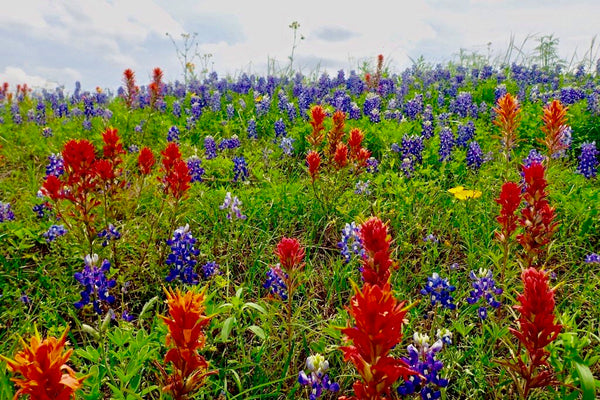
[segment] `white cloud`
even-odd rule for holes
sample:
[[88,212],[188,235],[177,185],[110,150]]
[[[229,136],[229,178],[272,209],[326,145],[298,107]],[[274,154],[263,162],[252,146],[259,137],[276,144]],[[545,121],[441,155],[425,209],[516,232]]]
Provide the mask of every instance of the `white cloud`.
[[10,86],[9,89],[13,92],[18,84],[25,84],[34,89],[41,88],[53,89],[58,86],[58,81],[52,81],[40,76],[29,74],[19,67],[7,66],[0,74],[0,82],[8,82]]

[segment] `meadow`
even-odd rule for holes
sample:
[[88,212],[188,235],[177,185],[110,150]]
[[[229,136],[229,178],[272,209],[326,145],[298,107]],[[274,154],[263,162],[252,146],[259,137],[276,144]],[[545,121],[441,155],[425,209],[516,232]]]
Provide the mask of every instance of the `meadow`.
[[600,186],[596,174],[600,136],[600,69],[526,65],[416,65],[396,75],[385,69],[382,56],[371,69],[306,77],[301,74],[218,76],[217,72],[183,82],[164,82],[160,68],[151,71],[151,82],[140,81],[149,71],[125,71],[119,92],[74,90],[32,91],[25,85],[0,91],[0,399],[30,395],[30,399],[302,399],[436,399],[595,399],[599,373]]

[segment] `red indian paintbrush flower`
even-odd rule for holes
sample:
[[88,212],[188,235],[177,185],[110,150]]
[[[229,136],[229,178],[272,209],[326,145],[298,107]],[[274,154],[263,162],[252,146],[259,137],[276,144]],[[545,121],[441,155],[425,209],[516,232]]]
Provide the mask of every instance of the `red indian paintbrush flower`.
[[564,140],[564,133],[567,126],[567,120],[566,116],[567,108],[563,106],[559,100],[554,100],[551,104],[546,106],[543,111],[544,113],[542,117],[544,124],[541,129],[546,135],[544,139],[538,139],[538,141],[546,145],[548,153],[548,157],[550,158],[557,153],[568,148],[569,146]]
[[103,143],[104,141],[103,152],[104,158],[109,160],[116,165],[122,162],[119,156],[121,154],[126,154],[119,137],[117,129],[112,128],[108,128],[102,133]]
[[334,156],[338,145],[344,137],[345,133],[345,123],[346,115],[343,111],[339,110],[333,114],[333,125],[332,129],[328,132],[327,136],[328,140],[328,147],[327,154],[330,161]]
[[366,166],[367,164],[368,159],[370,158],[372,153],[368,149],[364,148],[360,148],[358,152],[355,157],[357,166],[358,168],[362,168]]
[[144,146],[141,150],[138,156],[138,166],[141,174],[146,175],[150,173],[152,168],[156,161],[152,152],[150,148]]
[[339,169],[344,168],[347,164],[348,166],[348,148],[346,144],[344,143],[338,143],[334,156],[334,161]]
[[546,191],[547,183],[544,176],[545,172],[545,167],[539,163],[533,163],[529,166],[523,166],[525,191],[522,195],[526,205],[521,211],[521,216],[518,223],[523,227],[523,232],[517,236],[517,241],[523,246],[525,253],[525,258],[528,267],[532,266],[539,256],[550,242],[559,223],[554,222],[555,217],[554,208],[549,205]]
[[382,286],[388,282],[390,277],[390,267],[394,264],[390,258],[390,251],[391,237],[388,233],[387,225],[382,222],[378,217],[371,217],[360,226],[359,236],[366,254],[362,261],[362,268],[363,266],[362,277],[366,283]]
[[208,371],[209,365],[205,358],[197,352],[205,346],[206,338],[203,331],[211,320],[204,312],[205,291],[198,293],[190,290],[183,295],[178,288],[175,292],[168,288],[166,292],[169,311],[169,317],[160,316],[162,320],[166,323],[168,330],[166,345],[171,347],[165,355],[165,363],[172,363],[174,370],[169,376],[161,367],[163,374],[167,381],[167,385],[162,390],[168,392],[176,399],[185,399],[189,394],[194,392],[203,384],[206,377],[217,372],[215,371]]
[[495,199],[495,200],[501,207],[500,215],[495,218],[502,227],[501,231],[495,233],[497,239],[501,242],[507,241],[514,232],[516,230],[518,217],[515,213],[521,203],[521,189],[519,185],[513,182],[505,182],[502,186],[499,198]]
[[42,186],[41,191],[44,196],[46,196],[55,201],[63,198],[64,194],[63,190],[64,184],[59,178],[54,175],[48,175],[45,180]]
[[518,322],[518,329],[510,329],[511,333],[517,338],[526,351],[527,357],[523,359],[522,355],[517,355],[512,362],[501,363],[509,368],[523,379],[522,385],[517,384],[523,398],[527,398],[531,389],[559,384],[554,377],[554,373],[547,361],[550,353],[544,348],[556,339],[561,330],[562,326],[555,322],[554,309],[555,305],[554,292],[548,285],[548,274],[544,271],[532,267],[523,271],[521,276],[524,286],[524,292],[516,297],[521,304],[513,307],[521,313]]
[[315,151],[310,151],[307,155],[306,160],[308,167],[309,173],[313,182],[314,182],[317,176],[320,167],[321,161],[321,159],[319,153]]
[[507,162],[510,158],[510,152],[516,144],[518,140],[516,132],[521,119],[519,104],[516,98],[509,93],[508,93],[498,99],[497,106],[494,110],[496,114],[496,118],[493,122],[496,126],[500,127],[501,133],[499,137],[502,141],[504,148],[504,152]]
[[85,180],[92,176],[93,176],[93,165],[96,160],[95,148],[90,141],[83,139],[81,140],[69,140],[64,146],[62,153],[64,164],[65,173],[67,174],[69,183],[70,185],[75,181]]
[[300,243],[297,239],[283,237],[278,244],[275,253],[279,259],[281,267],[288,272],[303,266],[303,261],[305,256],[305,252]]
[[[341,331],[345,336],[346,341],[351,341],[352,345],[341,347],[345,360],[353,363],[361,377],[363,381],[356,381],[353,386],[356,400],[368,399],[372,400],[388,398],[392,398],[392,385],[401,377],[406,381],[409,376],[417,374],[402,360],[390,356],[390,350],[399,344],[403,334],[402,330],[406,314],[404,307],[404,302],[398,302],[393,296],[389,283],[379,286],[365,282],[361,290],[353,284],[354,293],[348,310],[350,315],[354,320],[354,326],[349,326]],[[339,399],[350,399],[345,396]]]
[[164,85],[162,81],[163,77],[163,72],[160,68],[156,67],[153,71],[153,80],[148,86],[150,93],[150,105],[152,109],[156,108],[157,101],[162,99]]
[[350,148],[351,157],[355,158],[358,153],[359,153],[364,136],[363,132],[359,128],[354,128],[350,130],[348,145]]
[[1,356],[7,363],[8,371],[21,375],[10,379],[20,388],[15,394],[15,399],[28,394],[30,400],[66,400],[75,399],[75,392],[82,387],[82,383],[87,377],[77,378],[73,369],[66,364],[72,353],[72,349],[65,351],[66,339],[68,330],[67,328],[59,338],[49,337],[42,340],[38,333],[31,338],[29,344],[23,341],[23,349],[16,354],[14,360]]
[[324,138],[324,134],[320,133],[325,129],[323,123],[326,116],[324,109],[318,105],[311,108],[311,119],[310,123],[313,129],[310,135],[307,136],[307,140],[312,147],[314,148],[318,147]]
[[177,144],[171,141],[161,153],[162,157],[163,171],[165,175],[162,181],[165,185],[165,192],[170,193],[177,199],[182,198],[190,187],[191,178],[187,164],[181,158],[181,153]]
[[134,72],[130,69],[125,69],[123,76],[123,82],[125,86],[125,90],[123,95],[127,108],[131,110],[133,107],[135,101],[135,97],[139,91],[139,89],[136,85],[135,80],[135,76]]

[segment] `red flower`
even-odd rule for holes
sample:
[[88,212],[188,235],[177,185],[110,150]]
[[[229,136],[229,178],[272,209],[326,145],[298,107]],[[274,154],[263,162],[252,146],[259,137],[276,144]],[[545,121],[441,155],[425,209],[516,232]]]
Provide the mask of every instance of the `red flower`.
[[123,76],[123,82],[125,86],[125,91],[123,95],[127,108],[132,109],[135,101],[135,97],[139,91],[139,89],[136,85],[135,80],[135,76],[134,72],[130,69],[125,69]]
[[523,167],[525,191],[523,194],[523,199],[527,205],[521,210],[521,215],[519,222],[523,229],[523,233],[516,236],[517,240],[523,247],[525,251],[525,258],[529,266],[533,265],[552,238],[553,234],[559,224],[554,221],[555,217],[554,210],[549,204],[547,200],[547,194],[545,190],[547,183],[544,176],[545,172],[544,165],[537,163],[533,163],[528,167]]
[[189,169],[185,161],[181,160],[175,161],[175,163],[171,171],[165,175],[165,180],[166,186],[165,190],[173,195],[177,199],[182,198],[190,187],[191,177],[189,173]]
[[99,178],[104,182],[110,182],[116,178],[115,172],[111,163],[107,160],[102,159],[97,161],[94,165],[94,169]]
[[515,212],[521,204],[521,189],[519,185],[513,182],[505,182],[502,187],[499,198],[495,199],[495,200],[501,207],[500,215],[496,217],[497,221],[503,226],[501,232],[496,232],[496,237],[502,242],[506,241],[510,237],[517,227],[517,222],[518,218],[515,214]]
[[161,316],[168,329],[166,340],[166,346],[172,346],[165,356],[165,363],[172,363],[175,371],[168,377],[163,369],[163,376],[167,376],[167,384],[162,390],[170,393],[175,399],[185,399],[188,394],[196,391],[204,382],[205,378],[209,375],[216,373],[216,371],[208,371],[209,364],[204,357],[197,352],[205,346],[206,338],[203,331],[211,318],[206,316],[204,304],[205,292],[197,293],[191,290],[182,295],[179,289],[175,292],[169,288],[166,292],[170,318]]
[[365,283],[383,286],[389,281],[390,273],[389,268],[394,264],[390,258],[390,251],[391,237],[388,233],[387,225],[382,222],[378,217],[371,217],[361,225],[359,233],[366,256],[362,259],[363,268],[362,275]]
[[297,239],[283,237],[278,244],[275,253],[278,257],[280,262],[281,268],[289,272],[295,269],[303,267],[303,260],[305,256],[305,252]]
[[380,287],[366,282],[360,291],[354,284],[355,294],[352,298],[348,312],[355,322],[355,326],[349,326],[341,331],[345,336],[346,341],[352,341],[352,345],[341,347],[346,361],[351,361],[357,369],[363,380],[355,382],[353,386],[355,394],[358,399],[381,399],[387,396],[392,398],[392,385],[401,377],[405,380],[415,374],[403,360],[395,358],[389,355],[391,349],[398,345],[402,338],[402,330],[407,310],[403,309],[404,302],[399,303],[393,296],[389,282]]
[[509,93],[508,93],[497,100],[497,105],[494,109],[496,116],[495,120],[493,122],[496,126],[500,127],[501,133],[500,137],[504,146],[504,150],[506,159],[509,160],[510,150],[514,147],[518,140],[516,133],[518,127],[521,119],[519,104],[516,98]]
[[62,152],[64,163],[65,172],[69,175],[69,179],[79,179],[88,176],[92,173],[92,166],[96,160],[95,149],[92,143],[87,140],[84,139],[80,140],[71,140],[66,143]]
[[350,137],[348,141],[348,144],[350,148],[352,157],[354,157],[359,153],[364,136],[363,132],[359,129],[355,128],[350,130]]
[[555,323],[554,309],[555,305],[554,292],[548,285],[548,277],[547,272],[530,267],[522,272],[521,276],[524,286],[524,292],[517,297],[520,305],[513,307],[521,313],[518,322],[518,329],[510,329],[511,333],[517,338],[526,351],[527,356],[525,359],[519,355],[515,356],[512,362],[504,362],[505,365],[520,375],[524,382],[521,392],[526,399],[531,389],[558,384],[554,378],[554,373],[547,361],[550,353],[544,348],[557,338],[562,326]]
[[66,340],[68,329],[58,339],[51,337],[43,339],[37,334],[30,339],[29,345],[23,342],[24,348],[16,354],[13,360],[1,356],[7,363],[7,369],[21,376],[10,379],[20,388],[15,395],[14,399],[28,395],[30,400],[69,400],[75,398],[75,391],[81,388],[86,377],[77,378],[73,369],[66,364],[72,353],[72,349],[65,351]]
[[150,148],[144,146],[141,150],[138,156],[138,166],[140,171],[144,176],[150,173],[152,168],[156,161],[152,152]]
[[321,159],[319,153],[315,151],[310,151],[306,157],[306,161],[308,165],[309,173],[313,182],[314,182],[317,176],[320,167]]
[[165,149],[161,153],[162,157],[163,155],[162,161],[163,167],[166,172],[172,169],[176,161],[181,160],[182,156],[178,146],[175,142],[170,142]]
[[150,92],[150,102],[151,108],[155,108],[158,100],[162,99],[162,94],[164,85],[162,81],[163,76],[163,72],[160,68],[156,67],[153,71],[153,82],[149,84],[148,88]]
[[57,200],[62,198],[64,194],[63,191],[63,182],[59,180],[59,178],[53,175],[48,175],[45,180],[42,186],[41,190],[43,195],[48,197],[53,200]]
[[104,144],[103,149],[104,158],[111,160],[115,165],[121,162],[121,160],[118,156],[121,154],[126,154],[119,137],[117,129],[111,128],[107,128],[102,134]]
[[337,165],[337,167],[341,169],[341,168],[345,167],[348,163],[348,148],[346,144],[342,143],[338,143],[334,156],[334,160]]
[[324,129],[323,123],[326,116],[325,112],[322,107],[317,105],[311,108],[311,119],[310,123],[313,129],[310,135],[307,136],[307,140],[314,149],[322,142],[324,138],[324,134],[321,133]]
[[563,134],[567,126],[567,120],[566,115],[567,107],[564,107],[560,101],[555,100],[549,105],[543,108],[544,114],[542,118],[545,125],[541,129],[546,135],[546,138],[537,140],[545,144],[547,148],[549,157],[560,151],[568,148],[569,146],[564,140]]
[[371,156],[371,152],[368,150],[364,148],[360,148],[356,156],[356,160],[358,167],[362,168],[366,166],[368,160]]
[[332,129],[328,133],[328,150],[327,154],[330,160],[334,155],[337,149],[338,145],[341,141],[345,134],[345,121],[346,115],[343,111],[339,110],[333,114],[333,125]]

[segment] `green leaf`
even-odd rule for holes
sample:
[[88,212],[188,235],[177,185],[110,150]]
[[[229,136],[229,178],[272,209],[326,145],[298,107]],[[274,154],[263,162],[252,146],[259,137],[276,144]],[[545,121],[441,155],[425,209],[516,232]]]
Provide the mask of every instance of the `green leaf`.
[[580,363],[575,362],[576,371],[579,377],[581,388],[583,392],[583,400],[595,400],[595,381],[592,372],[588,366]]
[[247,329],[251,331],[262,340],[265,340],[266,336],[266,335],[263,329],[260,327],[256,325],[251,325],[253,326],[249,326]]
[[233,329],[233,324],[235,321],[235,317],[231,316],[224,321],[223,324],[221,332],[221,338],[223,342],[227,341],[232,329]]
[[261,313],[261,314],[266,315],[267,312],[266,311],[263,307],[253,302],[246,302],[243,307],[244,309],[248,307],[252,308],[256,310]]
[[143,307],[139,316],[138,320],[142,320],[150,310],[155,303],[159,300],[159,296],[155,296],[146,302]]
[[91,335],[97,340],[99,340],[100,336],[98,331],[94,328],[89,325],[85,324],[82,324],[82,330],[87,333]]

